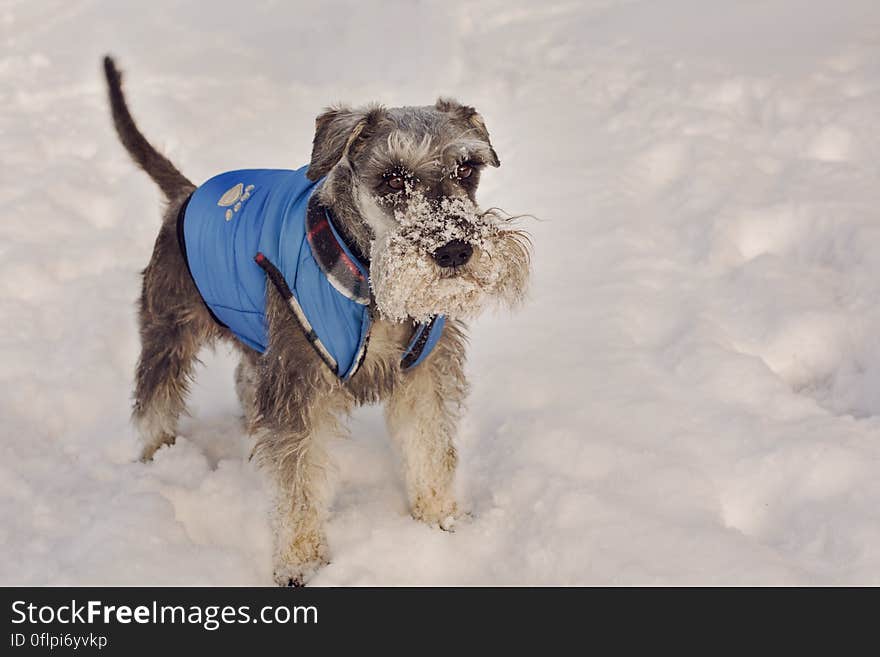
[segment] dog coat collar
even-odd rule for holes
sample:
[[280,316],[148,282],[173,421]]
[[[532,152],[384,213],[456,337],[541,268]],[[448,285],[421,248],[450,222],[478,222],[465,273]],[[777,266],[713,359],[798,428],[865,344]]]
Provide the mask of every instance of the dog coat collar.
[[[178,215],[178,236],[189,270],[203,300],[217,322],[229,328],[240,341],[262,353],[268,345],[266,310],[266,278],[271,282],[286,301],[313,348],[332,371],[345,381],[355,374],[366,354],[371,324],[368,269],[355,256],[335,228],[328,211],[319,205],[313,193],[318,184],[306,178],[307,166],[297,170],[239,170],[217,175],[195,190]],[[428,356],[441,337],[446,318],[439,316],[414,327],[413,335],[401,358],[401,368],[408,369],[419,364]]]

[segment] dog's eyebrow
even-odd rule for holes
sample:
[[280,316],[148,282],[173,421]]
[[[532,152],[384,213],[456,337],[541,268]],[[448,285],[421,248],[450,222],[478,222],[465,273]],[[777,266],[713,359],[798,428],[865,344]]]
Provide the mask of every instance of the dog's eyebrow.
[[487,164],[492,161],[491,152],[491,147],[485,142],[479,139],[463,139],[452,143],[444,148],[442,160],[447,166],[462,162],[469,161],[483,165]]
[[411,170],[422,168],[436,164],[436,148],[431,134],[424,134],[419,138],[402,130],[395,130],[387,136],[387,151],[389,156],[397,160]]

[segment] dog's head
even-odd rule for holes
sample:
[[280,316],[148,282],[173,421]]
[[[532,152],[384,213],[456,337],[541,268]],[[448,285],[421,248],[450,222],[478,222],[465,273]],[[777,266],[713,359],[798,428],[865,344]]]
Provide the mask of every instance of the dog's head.
[[511,228],[510,219],[498,210],[480,211],[475,196],[483,168],[500,164],[482,117],[474,109],[443,98],[433,106],[389,108],[375,106],[359,109],[333,108],[318,116],[308,177],[313,180],[327,177],[318,193],[320,201],[332,209],[343,232],[370,261],[371,285],[379,313],[387,319],[399,321],[411,318],[422,322],[436,313],[459,319],[475,315],[489,300],[512,306],[522,298],[529,274],[528,240],[521,231]]

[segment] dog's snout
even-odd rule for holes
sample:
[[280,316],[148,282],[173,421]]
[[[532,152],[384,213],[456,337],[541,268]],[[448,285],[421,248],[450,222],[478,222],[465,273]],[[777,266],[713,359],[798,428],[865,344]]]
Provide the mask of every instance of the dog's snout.
[[472,246],[460,240],[453,240],[436,250],[433,254],[434,259],[440,267],[447,268],[461,266],[467,263],[470,259],[473,253]]

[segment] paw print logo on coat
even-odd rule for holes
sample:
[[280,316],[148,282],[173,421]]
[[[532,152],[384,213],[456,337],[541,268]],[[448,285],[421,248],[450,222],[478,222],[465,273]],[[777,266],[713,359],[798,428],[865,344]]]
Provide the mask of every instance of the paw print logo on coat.
[[217,203],[218,206],[228,208],[225,213],[225,217],[226,221],[230,221],[236,213],[240,210],[242,206],[250,197],[255,187],[252,183],[246,187],[242,183],[238,183],[223,194]]

